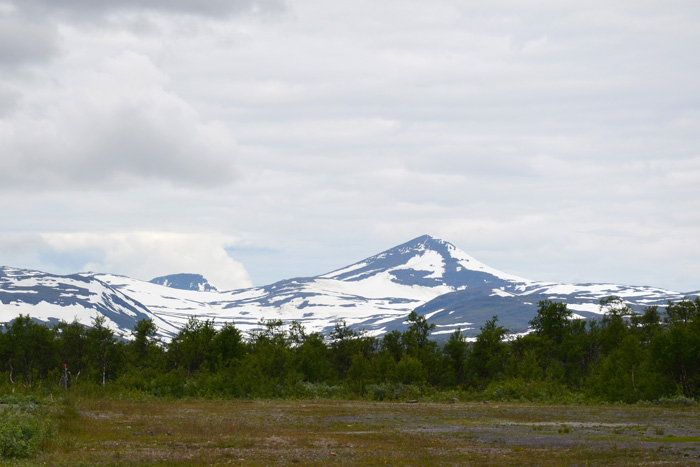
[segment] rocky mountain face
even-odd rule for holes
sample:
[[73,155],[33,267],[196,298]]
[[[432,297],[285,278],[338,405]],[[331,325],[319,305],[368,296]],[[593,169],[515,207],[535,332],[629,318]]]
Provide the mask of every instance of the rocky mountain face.
[[216,288],[211,285],[201,274],[197,274],[179,273],[155,278],[148,282],[152,283],[178,289],[184,290],[207,291],[216,291]]
[[435,338],[446,338],[458,328],[467,336],[475,336],[486,321],[497,315],[500,323],[514,333],[526,332],[540,300],[564,301],[577,317],[588,318],[599,316],[599,300],[612,295],[620,297],[636,312],[650,305],[664,306],[669,300],[676,301],[695,294],[686,294],[650,287],[603,284],[560,284],[527,280],[490,268],[447,242],[425,235],[343,268],[318,276],[285,280],[261,287],[219,292],[199,274],[178,274],[160,277],[147,282],[116,275],[86,273],[62,276],[5,267],[0,268],[0,322],[10,321],[22,313],[44,322],[77,321],[88,325],[97,314],[105,315],[109,327],[128,338],[135,322],[145,317],[154,319],[162,338],[169,340],[192,315],[201,320],[210,319],[219,325],[232,321],[241,331],[248,332],[258,328],[261,320],[280,319],[286,322],[298,321],[309,331],[328,333],[341,319],[353,327],[377,336],[394,329],[402,329],[407,315],[414,309],[436,325]]

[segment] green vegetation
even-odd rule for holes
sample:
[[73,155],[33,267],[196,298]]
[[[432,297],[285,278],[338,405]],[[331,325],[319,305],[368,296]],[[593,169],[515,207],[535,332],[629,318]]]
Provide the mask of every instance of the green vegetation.
[[287,325],[277,320],[266,321],[246,339],[232,323],[216,328],[213,321],[191,318],[170,343],[159,342],[153,321],[138,321],[129,340],[118,339],[100,318],[89,327],[61,322],[50,328],[23,316],[4,326],[0,341],[0,463],[16,465],[164,465],[301,463],[326,466],[330,461],[351,464],[435,465],[454,464],[502,465],[621,464],[643,462],[685,465],[700,458],[700,406],[700,299],[669,304],[663,317],[654,306],[635,316],[615,297],[600,302],[604,314],[599,322],[573,319],[565,304],[541,301],[530,334],[510,340],[494,316],[471,343],[457,330],[442,346],[429,338],[434,326],[414,312],[407,317],[407,330],[390,332],[380,339],[355,331],[340,321],[328,336],[307,332],[298,322]]
[[231,323],[217,329],[213,321],[192,318],[168,344],[159,342],[153,321],[143,320],[135,324],[130,341],[117,338],[100,317],[89,327],[62,322],[48,328],[24,315],[5,325],[0,337],[0,394],[18,392],[46,396],[63,392],[78,395],[107,395],[139,399],[156,397],[181,398],[331,398],[379,400],[426,400],[501,401],[514,400],[563,403],[602,402],[639,403],[649,401],[662,405],[693,406],[700,395],[700,299],[669,303],[663,316],[656,307],[649,307],[641,314],[632,314],[619,298],[612,297],[601,301],[602,317],[598,322],[572,319],[572,314],[565,304],[542,300],[531,323],[533,333],[510,340],[506,338],[508,333],[495,316],[484,325],[474,342],[468,342],[458,329],[442,346],[429,338],[434,326],[413,311],[407,318],[407,330],[388,333],[379,339],[351,329],[341,320],[328,336],[308,332],[297,322],[287,325],[278,320],[265,321],[247,338]]
[[34,456],[45,447],[53,435],[52,424],[45,408],[39,406],[36,398],[10,395],[0,397],[0,458],[24,458]]

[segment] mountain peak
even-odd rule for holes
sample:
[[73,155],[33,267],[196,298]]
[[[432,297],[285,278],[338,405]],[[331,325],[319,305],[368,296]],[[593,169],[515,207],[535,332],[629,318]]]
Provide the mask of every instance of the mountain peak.
[[426,247],[444,245],[448,243],[440,239],[427,234],[424,234],[394,248],[408,247],[413,246],[417,247],[426,246]]
[[201,274],[179,273],[155,278],[148,282],[172,288],[184,290],[205,291],[216,291],[217,289],[210,284]]
[[428,235],[422,235],[376,255],[365,259],[348,267],[326,274],[320,277],[345,281],[361,281],[382,274],[388,274],[392,282],[410,286],[432,287],[443,285],[453,288],[453,290],[481,286],[488,284],[495,286],[506,280],[523,280],[489,267],[478,261],[448,242]]
[[420,243],[432,241],[442,241],[428,234],[424,234],[411,240],[406,243]]

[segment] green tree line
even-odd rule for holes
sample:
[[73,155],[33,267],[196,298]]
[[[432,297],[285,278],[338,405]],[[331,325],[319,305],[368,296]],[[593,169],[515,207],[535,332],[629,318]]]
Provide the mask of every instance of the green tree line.
[[307,331],[297,321],[287,325],[278,320],[261,321],[259,328],[246,337],[230,322],[218,328],[213,321],[192,317],[169,343],[159,341],[153,320],[143,319],[136,324],[129,340],[119,338],[106,326],[103,316],[94,320],[91,326],[62,322],[49,327],[22,315],[6,325],[0,334],[0,389],[27,390],[114,391],[169,397],[364,397],[379,399],[409,397],[425,394],[451,393],[466,397],[538,400],[569,399],[633,403],[677,397],[692,399],[700,397],[700,298],[669,303],[662,312],[654,305],[634,314],[617,296],[602,300],[600,320],[575,319],[565,303],[541,301],[531,322],[532,333],[512,338],[495,316],[484,324],[474,340],[468,340],[458,329],[442,345],[430,338],[435,326],[413,311],[408,317],[405,331],[394,330],[379,338],[352,329],[341,320],[328,335]]

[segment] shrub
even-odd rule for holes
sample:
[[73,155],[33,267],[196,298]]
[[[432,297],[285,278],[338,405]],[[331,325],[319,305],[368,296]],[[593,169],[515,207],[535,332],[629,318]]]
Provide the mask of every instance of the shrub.
[[563,403],[570,403],[581,402],[579,395],[572,393],[563,385],[551,380],[533,380],[517,378],[491,382],[483,392],[479,396],[485,400],[508,401],[552,402]]
[[0,404],[18,405],[22,406],[24,410],[30,409],[35,406],[39,403],[38,399],[34,395],[14,394],[7,394],[0,396]]
[[43,417],[41,411],[36,410],[36,406],[32,404],[27,407],[15,406],[0,409],[0,458],[24,458],[33,456],[43,449],[52,434],[50,422]]
[[388,400],[393,401],[411,399],[416,399],[422,396],[423,392],[421,387],[414,385],[410,385],[399,383],[394,384],[388,383],[381,383],[379,384],[369,384],[366,386],[367,398],[371,400]]
[[655,402],[660,405],[670,407],[682,407],[693,406],[697,405],[697,401],[694,399],[686,397],[682,395],[677,396],[672,398],[668,398],[664,397],[660,398]]
[[324,383],[316,383],[301,381],[297,383],[295,390],[295,396],[300,398],[315,399],[323,398],[325,399],[346,397],[348,392],[345,387],[338,385],[331,385]]

